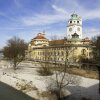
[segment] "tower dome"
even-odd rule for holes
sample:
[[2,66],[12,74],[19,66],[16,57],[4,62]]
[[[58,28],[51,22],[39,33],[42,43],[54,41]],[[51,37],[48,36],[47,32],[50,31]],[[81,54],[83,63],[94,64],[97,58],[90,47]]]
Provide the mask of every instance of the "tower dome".
[[38,33],[36,37],[32,39],[30,44],[31,44],[32,47],[39,47],[48,46],[49,43],[47,38],[46,38],[44,33]]
[[78,17],[78,15],[74,13],[71,15],[71,19],[77,19]]

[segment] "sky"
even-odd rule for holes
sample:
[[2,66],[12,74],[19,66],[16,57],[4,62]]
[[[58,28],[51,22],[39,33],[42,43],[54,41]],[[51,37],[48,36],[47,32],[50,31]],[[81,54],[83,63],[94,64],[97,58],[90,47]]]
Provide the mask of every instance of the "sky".
[[13,37],[16,36],[20,38],[26,40],[24,41],[28,42],[37,35],[37,33],[41,32],[45,32],[47,38],[50,39],[54,36],[55,36],[60,39],[66,36],[67,24],[69,18],[70,20],[70,15],[74,13],[73,12],[77,13],[78,15],[82,17],[83,23],[83,35],[84,37],[88,37],[90,38],[95,36],[100,35],[100,23],[99,25],[100,19],[100,0],[0,0],[0,49],[4,47],[7,43],[7,39],[8,40]]

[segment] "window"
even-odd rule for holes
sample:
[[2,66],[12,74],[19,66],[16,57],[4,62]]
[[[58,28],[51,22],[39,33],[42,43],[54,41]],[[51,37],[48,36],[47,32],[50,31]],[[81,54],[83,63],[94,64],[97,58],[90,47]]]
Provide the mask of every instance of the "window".
[[78,26],[77,31],[80,31],[80,28]]
[[79,23],[79,21],[76,22]]
[[69,28],[70,33],[72,30],[72,28]]
[[58,50],[58,56],[60,54]]
[[72,23],[72,21],[69,22]]
[[63,58],[60,59],[63,61]]
[[88,57],[88,52],[87,55]]
[[91,58],[93,54],[91,53],[93,52],[89,52],[89,57]]
[[61,53],[62,57],[64,54],[63,50]]
[[86,55],[86,50],[85,49],[81,49],[83,50],[81,51],[82,55]]

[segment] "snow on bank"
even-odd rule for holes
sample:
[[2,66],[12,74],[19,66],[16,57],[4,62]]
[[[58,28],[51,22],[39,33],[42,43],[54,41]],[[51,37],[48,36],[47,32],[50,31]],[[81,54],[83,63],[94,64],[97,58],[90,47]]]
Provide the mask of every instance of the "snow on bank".
[[[26,83],[32,82],[31,83],[32,87],[36,87],[37,88],[39,92],[46,91],[52,88],[54,89],[56,87],[56,83],[53,82],[56,82],[52,79],[54,79],[54,75],[50,76],[39,76],[37,72],[37,68],[32,68],[37,66],[33,65],[35,64],[29,63],[23,63],[19,65],[21,68],[15,71],[12,70],[14,69],[2,67],[0,70],[0,81],[1,81],[8,84],[13,87],[19,89],[16,85],[16,83],[22,83],[23,85],[23,81],[24,79]],[[89,78],[79,77],[81,78],[81,82],[79,86],[73,86],[71,85],[65,88],[67,89],[71,92],[73,96],[77,98],[76,100],[78,100],[82,97],[89,97],[93,99],[91,100],[100,100],[100,97],[98,93],[98,85],[99,81],[95,79],[91,79]],[[28,91],[28,93],[26,93],[33,97],[36,97],[37,99],[38,95],[37,91]],[[3,73],[6,73],[4,76]],[[3,66],[3,62],[1,65]],[[6,65],[5,62],[4,65]],[[74,100],[73,98],[72,100]]]
[[80,86],[87,88],[96,84],[99,84],[99,80],[95,79],[86,78],[84,77],[80,77],[82,78],[82,82],[81,82]]

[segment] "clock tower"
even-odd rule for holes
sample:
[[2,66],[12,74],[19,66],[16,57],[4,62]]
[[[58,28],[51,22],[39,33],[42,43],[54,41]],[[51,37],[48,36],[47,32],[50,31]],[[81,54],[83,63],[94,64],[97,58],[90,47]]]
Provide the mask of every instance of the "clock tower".
[[76,33],[78,36],[79,34],[79,39],[82,39],[82,18],[76,14],[75,13],[71,15],[71,17],[68,22],[67,31],[67,38],[70,39],[72,38],[72,35]]

